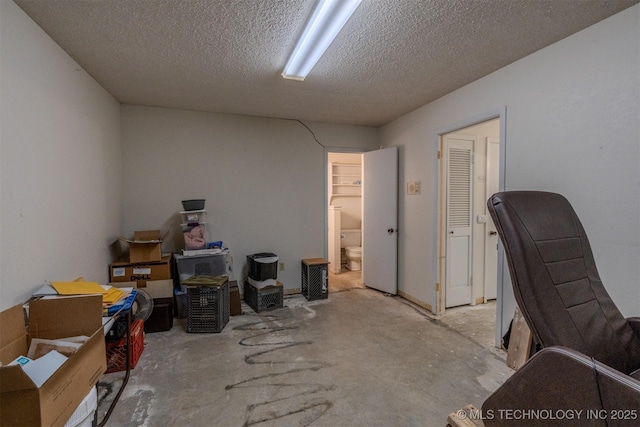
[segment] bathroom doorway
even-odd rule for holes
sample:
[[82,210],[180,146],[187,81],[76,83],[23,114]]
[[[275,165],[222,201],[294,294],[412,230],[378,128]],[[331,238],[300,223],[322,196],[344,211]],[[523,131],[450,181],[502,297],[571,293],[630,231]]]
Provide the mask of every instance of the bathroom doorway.
[[327,151],[327,218],[327,254],[329,263],[329,292],[335,292],[355,288],[364,288],[362,277],[362,208],[362,172],[363,154],[359,152],[347,152]]

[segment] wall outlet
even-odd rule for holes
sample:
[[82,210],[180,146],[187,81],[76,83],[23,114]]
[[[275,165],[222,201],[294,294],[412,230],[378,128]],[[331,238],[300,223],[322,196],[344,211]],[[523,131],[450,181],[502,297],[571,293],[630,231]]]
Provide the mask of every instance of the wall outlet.
[[284,262],[280,262],[279,265],[279,271],[285,271],[285,266]]

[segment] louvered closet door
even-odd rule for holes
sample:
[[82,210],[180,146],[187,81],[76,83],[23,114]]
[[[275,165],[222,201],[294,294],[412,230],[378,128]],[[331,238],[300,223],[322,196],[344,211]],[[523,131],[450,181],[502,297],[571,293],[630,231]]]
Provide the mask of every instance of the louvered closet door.
[[446,205],[447,213],[446,241],[445,308],[471,303],[472,249],[472,198],[473,160],[474,137],[452,136],[445,137],[445,158],[447,173]]

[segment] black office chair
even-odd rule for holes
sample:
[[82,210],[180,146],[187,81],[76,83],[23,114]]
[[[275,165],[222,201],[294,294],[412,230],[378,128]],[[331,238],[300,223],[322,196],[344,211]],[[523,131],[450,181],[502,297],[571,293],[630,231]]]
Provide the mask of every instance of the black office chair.
[[488,207],[504,246],[516,300],[535,340],[543,348],[485,401],[482,407],[486,426],[567,426],[640,426],[640,318],[624,319],[604,288],[597,271],[590,245],[583,227],[569,202],[560,194],[531,191],[495,193],[488,201]]

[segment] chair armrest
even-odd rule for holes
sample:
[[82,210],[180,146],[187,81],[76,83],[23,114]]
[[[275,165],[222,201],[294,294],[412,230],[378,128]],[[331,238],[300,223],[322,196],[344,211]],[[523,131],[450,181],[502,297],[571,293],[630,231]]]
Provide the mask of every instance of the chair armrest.
[[639,340],[640,338],[640,317],[631,317],[626,319],[629,324],[638,338]]
[[[483,403],[481,413],[486,427],[519,426],[604,426],[613,427],[638,425],[640,421],[640,383],[632,378],[597,362],[579,352],[563,347],[549,347],[538,352]],[[614,409],[630,412],[615,414],[635,419],[614,420],[611,413]]]

